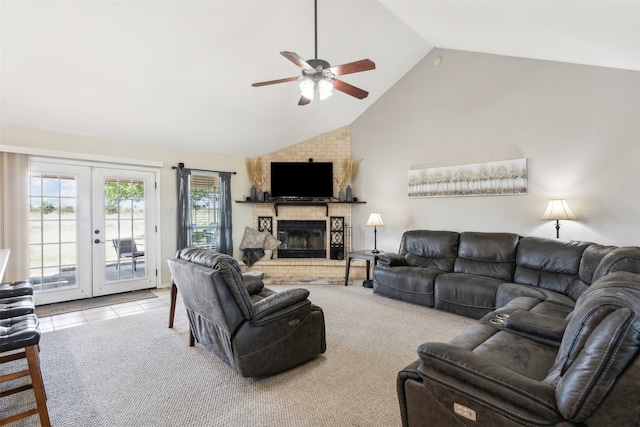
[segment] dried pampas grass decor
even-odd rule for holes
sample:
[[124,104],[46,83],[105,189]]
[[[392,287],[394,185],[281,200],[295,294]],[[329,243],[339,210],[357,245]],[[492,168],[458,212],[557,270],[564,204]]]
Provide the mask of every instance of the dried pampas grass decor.
[[355,177],[362,159],[353,161],[346,159],[342,161],[342,166],[343,172],[341,180],[337,180],[339,186],[344,185],[349,185]]
[[249,178],[256,187],[261,188],[264,183],[265,178],[262,159],[259,157],[254,159],[246,158],[245,162]]

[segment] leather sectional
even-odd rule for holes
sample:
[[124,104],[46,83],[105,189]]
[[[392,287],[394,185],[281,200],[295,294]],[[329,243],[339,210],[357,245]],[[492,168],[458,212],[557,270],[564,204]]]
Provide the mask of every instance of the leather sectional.
[[403,235],[398,253],[382,253],[374,272],[374,293],[479,319],[477,323],[462,332],[448,343],[428,342],[418,348],[419,359],[399,372],[397,386],[403,426],[492,425],[563,426],[640,425],[640,267],[640,248],[606,246],[593,243],[519,236],[511,233],[491,233],[414,230]]

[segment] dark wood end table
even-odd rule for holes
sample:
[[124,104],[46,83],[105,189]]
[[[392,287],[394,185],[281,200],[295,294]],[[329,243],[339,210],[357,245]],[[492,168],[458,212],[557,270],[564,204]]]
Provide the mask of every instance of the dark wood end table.
[[381,252],[377,253],[373,253],[372,250],[362,250],[360,251],[353,251],[347,253],[346,263],[345,282],[345,286],[347,286],[349,277],[351,259],[355,259],[362,260],[366,261],[366,280],[362,282],[364,287],[371,288],[373,287],[373,282],[370,278],[371,261],[375,267],[377,263],[377,259]]

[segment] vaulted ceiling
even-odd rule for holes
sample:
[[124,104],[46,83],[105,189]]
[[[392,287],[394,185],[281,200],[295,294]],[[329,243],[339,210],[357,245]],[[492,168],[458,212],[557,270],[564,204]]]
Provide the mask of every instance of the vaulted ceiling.
[[352,123],[435,47],[640,71],[640,0],[504,0],[500,1],[466,0],[318,0],[318,56],[334,66],[366,58],[376,62],[376,70],[343,76],[344,81],[371,93],[362,101],[338,92],[326,100],[298,107],[299,90],[295,82],[255,88],[250,83],[300,75],[300,70],[278,53],[285,50],[295,52],[307,60],[314,57],[314,0],[88,1],[44,1],[2,0],[0,4],[0,102],[1,123],[242,157],[261,155]]

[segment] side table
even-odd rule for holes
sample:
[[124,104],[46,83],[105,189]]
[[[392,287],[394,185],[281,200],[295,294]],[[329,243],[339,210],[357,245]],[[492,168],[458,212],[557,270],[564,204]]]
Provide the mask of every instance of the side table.
[[363,250],[359,251],[347,252],[346,265],[345,282],[345,286],[347,286],[349,277],[351,259],[366,260],[366,279],[363,283],[363,287],[372,288],[374,283],[370,279],[370,270],[372,260],[374,267],[377,263],[378,256],[383,252],[373,254],[371,250]]

